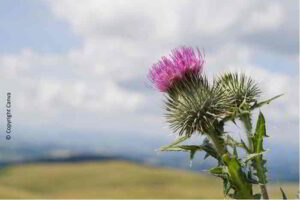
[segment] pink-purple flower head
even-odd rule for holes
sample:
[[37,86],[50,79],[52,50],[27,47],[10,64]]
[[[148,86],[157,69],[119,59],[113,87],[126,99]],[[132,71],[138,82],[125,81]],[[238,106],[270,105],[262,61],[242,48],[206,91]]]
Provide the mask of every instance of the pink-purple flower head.
[[184,46],[179,48],[173,49],[169,57],[164,57],[157,63],[153,65],[149,72],[149,78],[161,92],[166,92],[173,86],[174,82],[183,79],[187,73],[193,73],[197,74],[201,72],[204,64],[204,60],[202,55],[198,48],[196,52],[190,47],[186,47]]

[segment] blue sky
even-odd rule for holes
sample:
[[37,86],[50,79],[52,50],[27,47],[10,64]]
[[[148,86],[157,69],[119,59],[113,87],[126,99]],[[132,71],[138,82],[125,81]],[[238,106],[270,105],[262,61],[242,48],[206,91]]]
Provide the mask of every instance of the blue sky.
[[0,32],[1,36],[0,41],[1,45],[0,52],[4,54],[11,53],[16,53],[25,48],[29,48],[35,51],[46,53],[60,53],[65,52],[75,47],[80,45],[80,38],[73,33],[70,26],[64,21],[56,19],[49,8],[44,2],[35,0],[31,1],[27,1],[17,0],[13,2],[8,0],[1,1],[0,13],[0,20],[1,28]]
[[[262,109],[268,120],[268,129],[273,137],[272,142],[290,145],[294,148],[299,145],[299,102],[298,58],[299,10],[298,1],[205,1],[149,1],[125,0],[76,1],[61,0],[45,1],[16,1],[2,0],[0,4],[0,91],[4,94],[8,91],[12,92],[13,104],[13,127],[15,138],[27,138],[23,131],[26,130],[31,137],[38,138],[49,137],[42,133],[47,133],[54,140],[62,140],[69,137],[72,131],[83,134],[89,132],[101,139],[113,134],[125,140],[137,134],[141,137],[156,139],[171,140],[175,138],[164,122],[162,104],[163,95],[151,88],[146,78],[149,67],[163,55],[167,55],[172,48],[182,45],[204,48],[206,56],[205,72],[210,76],[226,71],[243,71],[254,77],[265,92],[262,100],[285,92],[285,97]],[[5,101],[5,96],[1,95],[1,102]],[[6,126],[3,119],[1,125]]]

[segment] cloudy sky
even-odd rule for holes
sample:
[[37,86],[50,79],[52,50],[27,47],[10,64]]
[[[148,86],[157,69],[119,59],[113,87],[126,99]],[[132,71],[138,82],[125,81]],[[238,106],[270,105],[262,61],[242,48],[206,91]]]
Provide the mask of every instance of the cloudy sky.
[[[60,133],[59,138],[64,141],[64,132],[76,132],[83,135],[91,133],[106,137],[112,134],[126,140],[127,136],[134,136],[154,138],[174,138],[164,122],[162,104],[163,95],[151,87],[146,77],[150,66],[159,60],[161,56],[169,54],[170,49],[183,45],[198,47],[205,50],[206,63],[205,72],[210,77],[225,71],[237,71],[249,73],[259,84],[264,92],[261,99],[265,99],[282,93],[286,95],[263,109],[268,122],[268,130],[272,143],[288,144],[288,146],[297,146],[299,142],[299,73],[298,62],[299,6],[296,0],[281,1],[251,0],[226,0],[222,1],[212,0],[98,0],[79,1],[69,0],[34,0],[30,1],[14,0],[1,0],[0,5],[0,76],[1,105],[5,105],[6,92],[12,92],[13,138],[28,137],[40,138]],[[1,125],[5,131],[6,120],[3,106]],[[1,143],[5,136],[2,131]]]

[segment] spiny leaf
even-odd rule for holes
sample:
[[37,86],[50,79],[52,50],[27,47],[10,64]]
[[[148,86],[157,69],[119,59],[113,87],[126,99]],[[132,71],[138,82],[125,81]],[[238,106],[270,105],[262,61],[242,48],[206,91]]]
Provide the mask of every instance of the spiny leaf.
[[257,157],[257,156],[261,156],[263,154],[267,152],[268,151],[262,151],[264,152],[256,153],[249,154],[241,160],[242,163],[246,163],[251,160]]
[[232,186],[229,180],[228,179],[224,179],[223,181],[224,191],[224,196],[226,197],[227,196],[229,192],[232,187]]
[[242,139],[241,142],[238,142],[235,140],[229,135],[227,135],[224,141],[224,144],[227,145],[231,146],[232,148],[236,147],[234,146],[242,148],[246,150],[246,152],[250,153],[250,151]]
[[[268,137],[266,133],[265,122],[264,116],[263,116],[262,112],[260,112],[258,118],[256,127],[256,131],[252,139],[253,143],[253,154],[259,154],[263,152],[264,152],[263,145],[263,141],[264,137]],[[253,161],[252,164],[252,165],[256,171],[256,174],[258,178],[260,183],[265,184],[267,183],[267,170],[265,166],[266,161],[263,159],[263,155],[257,155],[259,156],[255,156]]]
[[222,157],[223,160],[228,169],[228,177],[234,189],[235,189],[234,198],[242,199],[246,198],[247,199],[252,199],[252,187],[251,183],[247,182],[246,174],[243,172],[242,167],[238,159],[227,154],[224,154]]
[[163,151],[191,151],[202,150],[202,148],[199,144],[198,146],[196,145],[177,145],[170,147],[167,149]]
[[247,146],[243,140],[241,139],[242,148],[244,148],[247,152],[248,153],[252,152],[251,151]]
[[204,157],[204,160],[210,156],[207,152]]
[[216,167],[209,170],[210,173],[215,176],[218,177],[222,178],[224,182],[225,180],[229,181],[228,178],[228,171],[226,166],[218,166],[220,167]]
[[249,183],[256,184],[260,183],[256,180],[254,178],[253,180],[252,173],[251,167],[248,172],[247,177],[246,177]]
[[266,104],[268,104],[272,101],[284,95],[285,94],[282,94],[278,95],[274,97],[264,101],[257,103],[254,104],[251,108],[251,110],[258,108]]
[[179,138],[175,141],[169,145],[162,147],[159,149],[157,150],[162,151],[171,151],[168,149],[171,149],[176,145],[188,139],[190,136],[185,135],[185,136]]
[[210,172],[211,173],[217,175],[224,174],[225,173],[223,167],[216,167],[214,168],[213,168],[209,170]]
[[179,145],[181,146],[176,146],[172,148],[178,148],[180,152],[181,151],[186,151],[190,152],[190,160],[193,160],[194,156],[197,150],[198,151],[202,151],[205,150],[201,147],[203,146],[198,145],[200,146],[194,145]]
[[281,187],[280,186],[280,190],[282,194],[284,200],[288,199],[287,198],[287,197],[285,193]]
[[193,160],[195,154],[197,150],[190,150],[190,160]]
[[190,152],[190,157],[191,161],[193,159],[196,152],[199,151],[205,151],[206,153],[207,154],[217,159],[218,159],[218,155],[211,143],[208,142],[210,141],[204,140],[202,145],[176,145],[178,144],[186,139],[185,136],[176,141],[170,145],[161,148],[161,151],[181,151]]
[[[208,155],[218,160],[219,160],[219,157],[217,152],[214,148],[213,146],[207,138],[206,137],[203,141],[202,145],[201,145],[203,149],[206,153]],[[206,158],[209,156],[205,156]]]
[[234,140],[230,135],[226,135],[226,137],[224,141],[226,145],[228,145],[232,147],[236,146],[240,146],[241,144]]
[[248,149],[252,150],[253,146],[251,138],[253,136],[252,133],[252,126],[251,117],[251,113],[247,113],[249,114],[240,115],[240,119],[243,124],[244,128],[245,128],[248,140]]
[[257,137],[269,137],[266,135],[265,120],[265,119],[261,111],[259,114],[257,123],[256,127],[256,131],[255,133]]

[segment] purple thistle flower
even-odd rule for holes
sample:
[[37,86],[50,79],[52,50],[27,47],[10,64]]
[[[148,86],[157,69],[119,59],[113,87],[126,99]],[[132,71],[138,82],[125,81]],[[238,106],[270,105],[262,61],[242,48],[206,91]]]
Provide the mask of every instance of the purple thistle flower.
[[169,58],[164,56],[159,62],[153,65],[149,72],[148,78],[150,79],[161,92],[167,92],[172,86],[174,82],[183,79],[185,74],[188,72],[191,72],[196,74],[201,72],[203,68],[204,62],[203,56],[202,55],[198,48],[196,53],[193,49],[194,48],[182,46],[184,47],[177,48],[172,50]]

